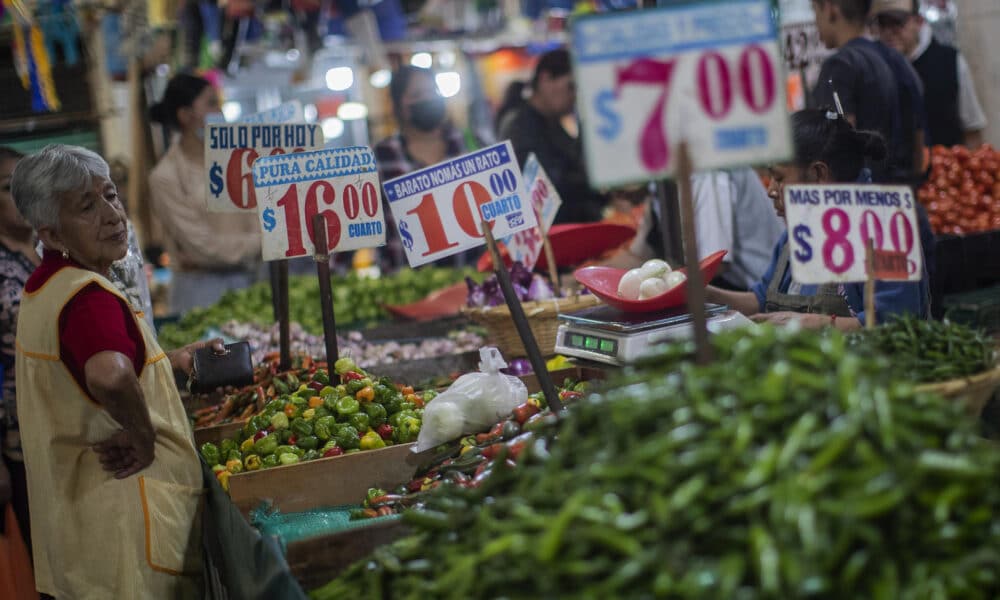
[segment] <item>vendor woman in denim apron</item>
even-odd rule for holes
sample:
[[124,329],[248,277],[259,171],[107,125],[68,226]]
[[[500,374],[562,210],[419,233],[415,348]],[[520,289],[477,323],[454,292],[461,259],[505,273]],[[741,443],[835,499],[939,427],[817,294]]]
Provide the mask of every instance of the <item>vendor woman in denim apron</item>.
[[[758,321],[784,324],[794,321],[807,328],[835,327],[842,330],[859,329],[865,321],[864,283],[814,285],[800,284],[793,279],[789,265],[788,231],[785,231],[776,245],[770,265],[760,280],[747,292],[734,292],[708,286],[706,296],[709,302],[725,304]],[[768,192],[778,215],[784,219],[783,189],[785,185],[854,182],[870,183],[870,172],[865,166],[866,160],[881,161],[886,155],[886,147],[878,133],[857,131],[842,117],[832,110],[803,110],[792,116],[795,162],[770,166],[771,183]],[[911,314],[926,318],[929,313],[929,289],[925,267],[921,282],[877,282],[875,293],[876,322],[882,323],[894,315]],[[934,243],[922,226],[921,243]]]

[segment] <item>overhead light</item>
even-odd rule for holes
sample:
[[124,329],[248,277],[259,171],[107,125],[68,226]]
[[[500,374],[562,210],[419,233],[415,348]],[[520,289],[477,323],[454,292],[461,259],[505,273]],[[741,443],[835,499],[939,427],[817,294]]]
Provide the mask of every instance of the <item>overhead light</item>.
[[170,72],[170,66],[167,64],[161,64],[156,67],[156,74],[161,77],[167,77]]
[[354,79],[354,75],[353,70],[349,67],[335,67],[327,71],[325,77],[327,87],[331,90],[336,91],[343,91],[348,89],[353,85]]
[[354,120],[367,118],[368,112],[367,106],[358,102],[346,102],[338,106],[337,115],[340,119],[347,120]]
[[334,117],[323,119],[322,125],[321,125],[325,139],[330,140],[339,138],[344,133],[345,125],[341,119]]
[[233,101],[227,101],[222,105],[221,109],[226,122],[233,122],[240,118],[242,114],[242,108],[240,103]]
[[431,54],[424,52],[418,52],[411,57],[411,65],[416,67],[428,69],[432,66],[433,62]]
[[452,68],[455,64],[456,60],[456,56],[454,52],[450,51],[444,51],[438,54],[438,61],[442,68]]
[[308,104],[304,106],[303,111],[304,118],[307,123],[313,123],[316,121],[318,114],[318,110],[315,104]]
[[439,92],[443,97],[448,98],[452,97],[458,94],[461,88],[461,78],[458,72],[450,71],[436,74],[435,81]]
[[393,75],[389,69],[380,69],[373,72],[370,77],[370,84],[376,88],[386,88],[390,83]]
[[300,50],[293,48],[286,51],[286,58],[289,62],[293,62],[297,61],[300,57]]

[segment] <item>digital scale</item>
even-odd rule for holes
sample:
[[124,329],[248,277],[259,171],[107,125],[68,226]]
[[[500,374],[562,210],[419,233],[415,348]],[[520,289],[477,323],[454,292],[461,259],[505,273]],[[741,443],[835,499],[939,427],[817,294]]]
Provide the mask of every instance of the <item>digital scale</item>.
[[[559,315],[559,319],[565,322],[558,327],[555,351],[560,354],[621,366],[630,364],[655,351],[656,347],[672,341],[692,338],[692,318],[685,306],[658,313],[627,313],[607,305],[601,305],[576,312]],[[745,327],[753,323],[740,313],[722,305],[706,304],[705,310],[708,330],[712,333]]]

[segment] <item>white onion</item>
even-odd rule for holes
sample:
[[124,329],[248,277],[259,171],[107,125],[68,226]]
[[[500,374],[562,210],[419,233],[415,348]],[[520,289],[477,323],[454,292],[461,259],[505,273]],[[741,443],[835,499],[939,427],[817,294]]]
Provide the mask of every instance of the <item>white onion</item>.
[[667,274],[664,278],[666,285],[668,290],[676,287],[682,283],[686,280],[686,274],[678,271],[674,271]]
[[662,260],[658,259],[650,259],[644,263],[640,269],[644,276],[643,279],[647,279],[651,277],[656,277],[661,278],[671,271],[669,264]]
[[641,284],[645,278],[639,268],[629,270],[623,275],[618,286],[618,296],[630,300],[635,300],[639,298]]
[[669,289],[664,279],[658,277],[654,277],[644,280],[640,286],[639,300],[643,300],[658,296],[664,293]]

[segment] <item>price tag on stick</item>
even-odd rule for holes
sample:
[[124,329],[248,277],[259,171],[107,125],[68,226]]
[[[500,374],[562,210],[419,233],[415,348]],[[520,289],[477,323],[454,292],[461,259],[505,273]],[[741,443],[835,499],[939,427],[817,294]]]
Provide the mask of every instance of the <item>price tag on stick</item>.
[[573,21],[572,46],[586,163],[592,186],[610,186],[672,176],[677,170],[676,146],[682,141],[687,142],[695,170],[761,163],[785,159],[792,154],[776,27],[772,17],[771,0],[731,0],[583,17]]
[[335,252],[385,245],[385,223],[374,156],[370,148],[357,146],[260,158],[255,162],[253,171],[262,231],[262,252],[264,260],[269,261],[315,254],[313,217],[318,214],[324,215],[328,251]]
[[[527,229],[510,236],[503,240],[512,261],[519,261],[529,270],[533,270],[545,244],[548,230],[552,225],[562,201],[554,185],[538,161],[533,152],[527,158],[523,172],[525,186],[531,199],[531,203],[539,222],[538,227]],[[550,265],[550,270],[554,269],[556,265]]]
[[479,224],[481,219],[487,220],[495,237],[500,238],[536,226],[536,218],[524,189],[521,172],[509,141],[488,147],[388,181],[383,184],[410,266],[414,267],[438,260],[484,244],[484,237]]
[[[877,279],[890,280],[919,281],[924,271],[914,196],[907,186],[882,186],[859,184],[835,184],[831,185],[794,185],[785,187],[784,204],[789,233],[790,261],[795,281],[805,284],[864,282],[871,275]],[[872,246],[872,271],[865,267],[869,241]]]
[[210,212],[235,212],[257,209],[257,203],[252,170],[254,163],[259,157],[280,155],[322,149],[324,144],[323,132],[317,125],[295,124],[241,124],[211,124],[206,127],[205,148],[205,165],[208,176],[208,208]]

